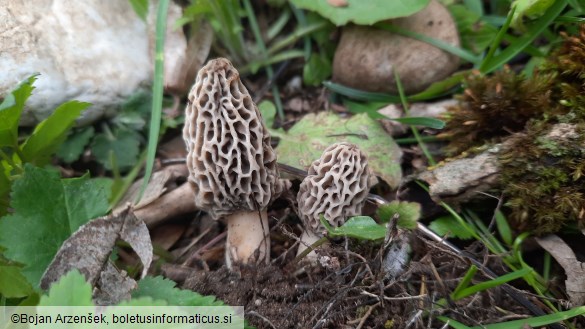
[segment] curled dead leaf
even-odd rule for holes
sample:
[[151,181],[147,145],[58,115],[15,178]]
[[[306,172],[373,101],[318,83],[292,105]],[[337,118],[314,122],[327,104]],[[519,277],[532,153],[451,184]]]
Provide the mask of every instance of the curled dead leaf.
[[[127,208],[119,214],[97,218],[82,226],[68,239],[62,245],[41,279],[41,288],[48,289],[52,283],[57,281],[60,277],[74,268],[78,269],[92,286],[99,290],[112,290],[112,287],[99,287],[100,279],[104,278],[103,272],[109,268],[109,258],[118,239],[126,241],[133,249],[139,257],[143,265],[142,277],[145,276],[153,258],[153,250],[148,230],[144,222],[135,217],[131,207]],[[114,280],[114,282],[126,282],[125,287],[133,287],[125,280]]]
[[566,291],[573,306],[578,306],[585,305],[585,263],[578,260],[573,250],[559,236],[551,234],[543,237],[536,238],[537,243],[544,249],[550,253],[565,271],[567,278],[565,282],[566,287]]

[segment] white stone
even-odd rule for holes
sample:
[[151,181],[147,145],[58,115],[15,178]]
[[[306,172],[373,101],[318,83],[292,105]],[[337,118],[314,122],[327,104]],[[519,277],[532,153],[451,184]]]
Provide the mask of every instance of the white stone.
[[[115,112],[121,102],[142,88],[150,88],[152,81],[154,40],[151,35],[154,30],[138,17],[127,0],[111,1],[89,0],[82,1],[60,0],[15,1],[5,1],[0,9],[0,95],[5,95],[21,81],[36,72],[40,73],[32,95],[27,102],[20,125],[33,125],[46,117],[60,104],[69,100],[85,101],[94,104],[83,114],[78,123],[88,123]],[[168,68],[180,54],[184,55],[187,48],[187,41],[181,29],[174,29],[174,19],[168,22],[167,39],[171,40],[165,52]],[[176,19],[180,14],[180,8],[171,2],[170,16]],[[157,6],[150,6],[151,16]],[[199,67],[190,68],[196,72]]]

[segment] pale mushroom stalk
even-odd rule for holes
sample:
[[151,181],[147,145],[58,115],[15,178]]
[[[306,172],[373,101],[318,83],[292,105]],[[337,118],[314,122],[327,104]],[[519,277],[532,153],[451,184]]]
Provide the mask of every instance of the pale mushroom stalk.
[[[326,148],[320,158],[312,163],[305,178],[302,182],[297,196],[298,206],[298,214],[305,227],[305,231],[302,235],[297,255],[301,255],[307,247],[318,241],[326,230],[320,223],[320,216],[322,216],[334,227],[340,226],[350,217],[360,214],[365,203],[371,186],[371,175],[366,156],[361,152],[357,146],[349,143],[337,143]],[[313,250],[306,257],[309,262],[317,261],[317,256]]]
[[287,183],[279,179],[275,153],[270,144],[270,136],[258,110],[247,90],[239,79],[239,73],[227,59],[220,58],[211,61],[199,71],[196,81],[189,95],[189,101],[186,111],[183,135],[187,149],[187,166],[189,170],[189,181],[194,193],[196,207],[208,212],[214,219],[224,218],[227,222],[226,263],[230,269],[234,262],[245,264],[265,261],[269,259],[270,244],[268,222],[266,208],[287,187]]
[[242,211],[234,213],[226,217],[227,224],[226,261],[228,268],[231,268],[232,261],[245,263],[252,257],[259,262],[269,262],[270,241],[267,211],[265,209],[258,212]]

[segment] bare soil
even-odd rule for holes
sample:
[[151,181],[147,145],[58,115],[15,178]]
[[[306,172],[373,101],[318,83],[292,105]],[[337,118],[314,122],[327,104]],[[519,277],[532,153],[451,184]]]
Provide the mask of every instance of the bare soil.
[[[215,269],[193,271],[185,280],[183,287],[205,295],[213,295],[230,305],[244,305],[248,323],[258,328],[437,328],[446,324],[437,317],[445,316],[469,325],[477,325],[527,317],[532,314],[500,288],[493,289],[456,302],[450,301],[448,297],[471,266],[467,260],[414,233],[413,239],[413,258],[405,273],[395,280],[386,280],[381,272],[378,257],[379,245],[371,243],[354,243],[342,241],[334,242],[319,255],[326,261],[324,265],[304,266],[293,262],[295,252],[281,253],[271,265],[254,267],[241,267],[230,272],[224,266]],[[488,258],[484,261],[495,271],[499,271],[498,258]],[[473,282],[485,281],[489,278],[479,271]],[[534,303],[541,304],[524,291],[516,290]],[[472,252],[478,259],[483,259],[483,249]],[[276,235],[273,240],[280,244],[286,237]],[[273,250],[285,250],[273,244]]]

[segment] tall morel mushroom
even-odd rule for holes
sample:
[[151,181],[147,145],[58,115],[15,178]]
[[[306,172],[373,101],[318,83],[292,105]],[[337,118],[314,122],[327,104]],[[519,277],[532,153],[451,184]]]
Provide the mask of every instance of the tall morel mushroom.
[[258,110],[247,90],[240,80],[238,72],[227,59],[219,58],[211,61],[200,70],[189,95],[189,102],[186,109],[183,137],[188,151],[187,164],[189,171],[189,181],[194,191],[196,204],[198,208],[208,212],[214,219],[225,217],[227,224],[226,263],[230,269],[232,262],[242,263],[267,261],[269,257],[270,245],[267,215],[266,209],[271,200],[279,196],[288,185],[279,178],[275,153],[270,144],[270,136]]
[[[326,148],[320,158],[312,163],[305,178],[302,182],[297,196],[299,217],[303,221],[305,230],[301,238],[298,254],[302,253],[307,247],[317,241],[326,230],[320,223],[321,214],[334,227],[342,225],[348,217],[360,214],[365,203],[371,186],[371,175],[366,156],[357,146],[349,143],[337,143]],[[316,255],[312,251],[308,256],[309,260],[315,259]]]

